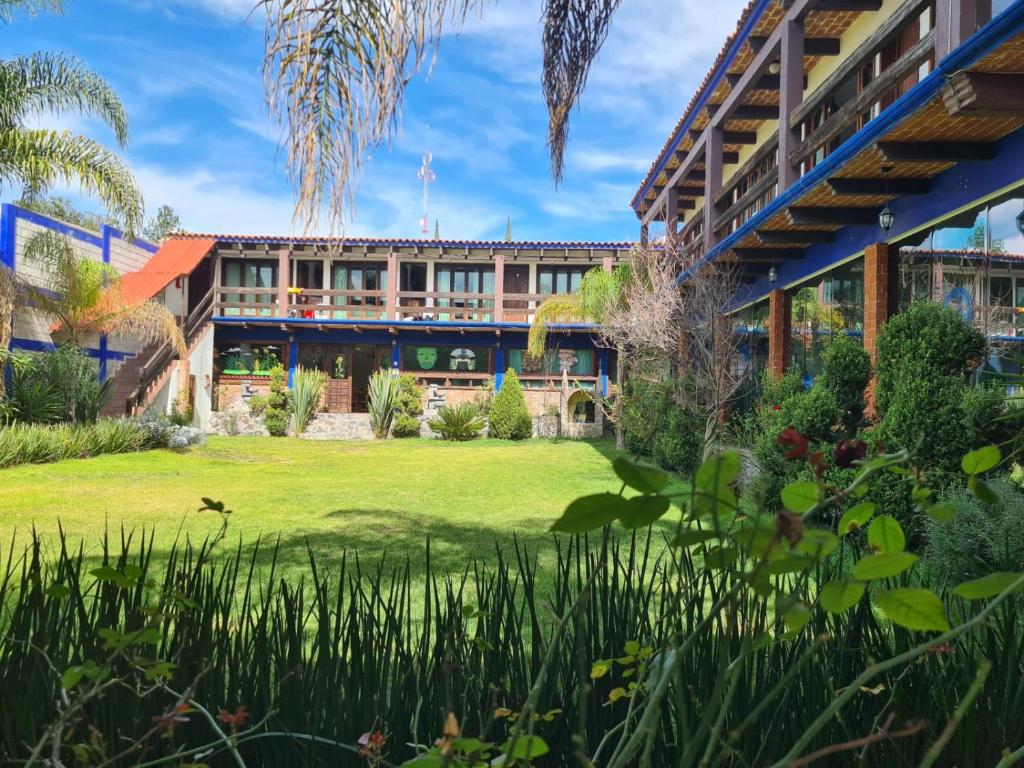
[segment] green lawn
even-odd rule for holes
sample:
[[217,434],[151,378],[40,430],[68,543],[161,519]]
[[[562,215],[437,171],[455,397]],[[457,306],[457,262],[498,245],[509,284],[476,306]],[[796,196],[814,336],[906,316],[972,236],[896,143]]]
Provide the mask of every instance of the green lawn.
[[397,559],[408,557],[421,568],[428,534],[435,563],[447,569],[461,569],[471,557],[490,558],[496,544],[508,547],[514,534],[540,554],[542,566],[552,558],[553,544],[548,527],[574,497],[619,488],[609,460],[616,454],[610,442],[551,441],[446,443],[430,440],[371,442],[320,442],[265,438],[211,437],[207,445],[182,454],[158,451],[0,470],[0,542],[8,542],[12,533],[26,542],[33,527],[51,540],[60,525],[75,539],[84,538],[88,552],[96,553],[105,530],[117,533],[120,528],[153,531],[158,550],[166,550],[178,536],[203,537],[216,529],[219,520],[210,512],[196,513],[203,495],[221,500],[233,511],[228,540],[250,546],[258,539],[280,543],[282,562],[292,575],[304,571],[307,544],[328,563],[346,550],[374,562],[384,553]]

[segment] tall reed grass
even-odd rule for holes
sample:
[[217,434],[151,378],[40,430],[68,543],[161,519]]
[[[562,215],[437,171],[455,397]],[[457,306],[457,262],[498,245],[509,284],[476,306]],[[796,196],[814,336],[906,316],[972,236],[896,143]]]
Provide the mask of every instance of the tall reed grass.
[[[60,671],[103,653],[100,629],[133,630],[150,621],[152,594],[175,594],[187,608],[159,619],[162,637],[153,654],[176,663],[171,685],[183,688],[196,681],[193,697],[211,711],[246,706],[256,721],[273,712],[265,728],[355,745],[363,733],[378,729],[386,735],[388,760],[396,764],[414,755],[410,744],[433,744],[449,711],[456,712],[466,732],[500,741],[508,726],[495,710],[519,710],[536,677],[556,623],[589,587],[557,648],[537,711],[551,714],[536,729],[553,749],[538,765],[575,767],[573,734],[580,732],[590,755],[624,717],[629,701],[608,702],[611,689],[629,684],[617,663],[605,677],[591,678],[593,662],[623,657],[631,640],[646,648],[662,648],[667,636],[704,618],[716,582],[683,551],[663,556],[681,558],[678,571],[666,567],[649,538],[559,538],[555,571],[543,591],[534,555],[520,544],[468,563],[463,573],[443,574],[428,561],[426,575],[341,553],[331,563],[309,553],[307,576],[290,584],[275,571],[275,551],[207,558],[201,545],[184,544],[169,551],[155,550],[152,539],[123,536],[119,542],[104,541],[100,561],[122,572],[140,570],[139,585],[126,589],[90,576],[98,563],[64,538],[50,557],[38,540],[22,552],[11,545],[0,556],[0,762],[19,760],[56,714],[61,695]],[[993,765],[1004,747],[1016,748],[1024,738],[1024,627],[1017,603],[1001,608],[989,629],[881,679],[882,688],[864,692],[819,736],[814,748],[863,736],[893,714],[896,724],[925,718],[932,725],[917,737],[874,744],[855,763],[823,760],[814,765],[912,765],[945,724],[985,656],[995,664],[986,686],[954,735],[941,765]],[[725,725],[736,753],[723,765],[760,766],[779,758],[842,686],[874,659],[887,658],[915,644],[911,634],[879,622],[866,602],[839,618],[819,613],[812,631],[791,642],[770,642],[744,656]],[[697,640],[684,660],[651,752],[652,766],[696,765],[686,751],[703,736],[695,731],[719,696],[720,666],[758,635],[782,633],[764,602],[751,599]],[[112,745],[147,731],[168,701],[119,687],[89,703],[73,734],[85,740],[93,727]],[[248,766],[365,766],[365,759],[326,743],[279,736],[248,741],[238,747]],[[209,740],[200,717],[192,717],[161,748]],[[786,685],[786,694],[764,707],[767,691]],[[203,760],[212,765],[230,764],[226,754]]]

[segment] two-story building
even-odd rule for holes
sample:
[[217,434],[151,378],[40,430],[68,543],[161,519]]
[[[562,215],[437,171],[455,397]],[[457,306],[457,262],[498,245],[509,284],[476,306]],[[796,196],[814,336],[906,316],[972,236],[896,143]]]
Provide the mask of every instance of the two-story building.
[[730,262],[741,272],[746,288],[733,316],[737,330],[748,335],[751,363],[779,374],[793,367],[813,377],[822,340],[835,333],[857,335],[872,353],[881,324],[913,300],[926,298],[952,305],[987,332],[996,351],[987,367],[992,372],[1014,372],[1024,343],[1024,130],[1024,0],[752,0],[631,201],[645,240],[661,227],[682,252],[682,278],[699,265]]

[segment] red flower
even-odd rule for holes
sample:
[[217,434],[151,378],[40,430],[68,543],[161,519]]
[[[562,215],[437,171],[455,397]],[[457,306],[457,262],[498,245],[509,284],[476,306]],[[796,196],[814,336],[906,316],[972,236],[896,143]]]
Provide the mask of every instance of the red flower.
[[382,732],[380,730],[365,733],[359,738],[358,743],[361,748],[359,754],[363,757],[371,758],[380,756],[385,746],[385,738]]
[[808,455],[809,445],[808,439],[802,435],[793,427],[788,427],[779,434],[776,442],[783,447],[790,447],[785,457],[790,460],[795,460],[804,458]]
[[834,459],[836,466],[845,469],[851,467],[854,461],[862,460],[865,456],[867,447],[864,441],[858,439],[841,441],[836,447],[834,451]]
[[190,722],[190,718],[185,715],[192,711],[187,703],[181,702],[176,705],[170,710],[161,715],[152,717],[152,721],[156,724],[156,726],[166,732],[168,735],[172,733],[177,724]]
[[231,727],[232,733],[236,732],[238,728],[246,723],[250,716],[245,706],[243,705],[238,707],[233,714],[221,708],[217,716],[217,720]]
[[948,655],[954,653],[954,649],[950,646],[946,644],[938,644],[928,649],[928,652],[935,655],[944,654]]
[[774,405],[773,408],[774,411],[781,411],[781,406],[779,405]]

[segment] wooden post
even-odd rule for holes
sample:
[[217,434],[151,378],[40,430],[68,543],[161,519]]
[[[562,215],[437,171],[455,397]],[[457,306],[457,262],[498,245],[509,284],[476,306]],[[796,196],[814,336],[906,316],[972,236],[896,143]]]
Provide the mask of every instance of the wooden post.
[[677,235],[678,231],[679,205],[679,194],[677,188],[673,186],[666,191],[666,218],[665,227],[666,235],[673,240]]
[[645,221],[641,223],[640,234],[640,244],[645,247],[649,242],[649,224]]
[[799,130],[793,130],[790,124],[790,115],[803,101],[804,77],[803,67],[804,49],[804,28],[802,19],[788,19],[783,22],[780,49],[780,98],[778,139],[778,173],[779,183],[778,190],[780,194],[800,178],[800,168],[792,164],[789,157],[792,150],[800,144]]
[[990,21],[992,14],[992,0],[937,0],[935,7],[935,61],[939,62],[955,49],[978,29]]
[[791,298],[784,289],[773,289],[769,294],[769,314],[768,323],[769,339],[768,368],[777,379],[784,376],[788,366],[791,336]]
[[719,242],[714,229],[714,222],[717,217],[717,207],[714,201],[721,190],[723,170],[723,130],[719,127],[712,126],[707,129],[707,138],[705,154],[705,181],[703,218],[704,224],[704,248],[705,252],[711,249]]
[[602,258],[602,268],[605,272],[609,272],[613,271],[614,267],[614,257],[607,256]]
[[504,262],[505,258],[503,254],[494,254],[494,261],[495,276],[494,289],[494,299],[493,322],[503,322],[504,318],[504,279],[505,273]]
[[289,292],[288,292],[290,280],[290,251],[286,248],[279,249],[278,260],[278,288],[277,293],[278,317],[287,317],[289,313]]
[[393,253],[388,253],[387,262],[387,271],[385,305],[385,314],[383,319],[400,319],[400,313],[398,305],[398,265],[397,254]]

